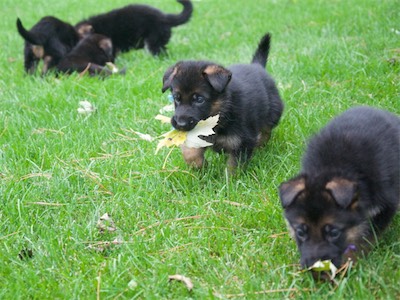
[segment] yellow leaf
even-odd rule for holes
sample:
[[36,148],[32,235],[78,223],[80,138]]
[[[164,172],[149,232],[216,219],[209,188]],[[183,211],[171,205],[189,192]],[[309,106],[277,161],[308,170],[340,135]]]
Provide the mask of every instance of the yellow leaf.
[[172,145],[178,146],[182,145],[185,141],[187,136],[187,132],[175,130],[173,130],[163,134],[164,138],[158,144],[156,150],[156,155],[161,147],[169,147],[174,146]]
[[330,261],[332,260],[323,260],[325,261],[318,260],[310,267],[307,269],[312,271],[319,272],[330,271],[331,273],[330,277],[332,281],[333,280],[336,274],[337,269],[335,265]]

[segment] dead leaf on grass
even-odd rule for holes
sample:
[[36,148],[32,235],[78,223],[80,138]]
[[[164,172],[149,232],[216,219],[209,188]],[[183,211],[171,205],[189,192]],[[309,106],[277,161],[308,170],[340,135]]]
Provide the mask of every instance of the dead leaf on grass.
[[97,223],[96,227],[99,229],[100,233],[109,232],[113,232],[117,230],[116,226],[114,222],[111,218],[108,213],[105,213],[104,215],[100,217],[99,221]]
[[99,252],[103,252],[106,250],[110,249],[114,246],[119,245],[121,245],[123,242],[117,238],[112,241],[103,241],[91,244],[92,245],[87,246],[87,249],[90,249]]
[[170,282],[174,280],[176,281],[180,281],[180,282],[184,283],[189,291],[192,291],[194,286],[190,278],[186,277],[182,275],[177,274],[175,275],[171,275],[168,277]]
[[77,110],[79,114],[87,115],[92,113],[96,111],[96,109],[94,105],[88,101],[86,100],[84,100],[79,102],[79,106],[80,106]]

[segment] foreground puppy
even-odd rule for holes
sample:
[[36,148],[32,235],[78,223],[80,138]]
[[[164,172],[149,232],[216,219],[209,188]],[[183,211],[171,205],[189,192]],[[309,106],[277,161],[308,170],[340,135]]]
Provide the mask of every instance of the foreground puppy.
[[16,23],[19,34],[25,39],[24,54],[24,68],[27,73],[32,74],[36,71],[39,61],[43,59],[44,63],[42,74],[46,73],[50,69],[58,64],[61,59],[79,42],[79,36],[72,25],[71,25],[51,16],[45,16],[28,31],[24,28],[19,18],[18,18]]
[[63,58],[57,66],[57,71],[64,73],[71,73],[75,71],[80,72],[87,70],[90,75],[94,75],[98,74],[109,75],[113,72],[105,65],[110,62],[114,63],[113,48],[111,39],[103,35],[97,34],[92,34],[81,40],[75,48]]
[[318,260],[329,260],[338,267],[344,262],[343,258],[350,257],[366,248],[373,241],[375,233],[381,232],[390,222],[399,206],[400,194],[400,118],[388,112],[368,107],[356,107],[347,111],[332,121],[311,140],[303,158],[302,169],[298,176],[282,184],[279,189],[281,201],[290,230],[296,241],[301,257],[301,266],[310,267]]
[[[251,64],[239,64],[225,68],[217,64],[206,61],[182,61],[169,68],[164,75],[162,91],[170,89],[174,99],[175,107],[175,113],[171,121],[176,130],[189,131],[194,128],[199,121],[219,114],[218,124],[214,129],[215,135],[203,138],[213,144],[213,150],[229,154],[228,167],[233,170],[238,164],[248,161],[252,154],[255,147],[263,142],[268,141],[272,128],[278,124],[283,110],[283,105],[274,81],[265,71],[270,45],[270,35],[266,34],[261,40],[255,53]],[[203,166],[205,148],[198,149],[182,147],[183,157],[188,164],[198,167]]]
[[146,46],[153,55],[157,55],[161,52],[166,50],[166,46],[171,36],[171,28],[188,22],[192,14],[192,3],[188,0],[177,0],[184,8],[180,15],[166,14],[152,7],[144,5],[129,5],[119,9],[116,9],[106,13],[91,17],[78,23],[75,27],[81,36],[85,36],[91,33],[99,33],[111,37],[113,43],[116,51],[128,52],[131,49],[140,49]]

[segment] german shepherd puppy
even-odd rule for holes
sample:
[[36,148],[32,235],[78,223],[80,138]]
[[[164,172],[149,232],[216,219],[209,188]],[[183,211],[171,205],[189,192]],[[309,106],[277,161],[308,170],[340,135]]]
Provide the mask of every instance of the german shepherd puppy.
[[78,23],[75,27],[81,36],[85,36],[91,33],[96,33],[103,34],[111,38],[116,51],[126,52],[132,49],[140,49],[146,46],[153,55],[157,55],[166,50],[166,46],[171,36],[171,28],[188,22],[192,14],[192,3],[188,0],[176,0],[184,6],[184,10],[179,14],[166,14],[155,8],[145,5],[129,5],[106,13],[91,17]]
[[[283,104],[274,81],[265,71],[266,64],[270,47],[270,34],[266,34],[262,38],[255,53],[251,64],[241,64],[233,65],[227,68],[209,61],[181,61],[170,67],[164,74],[162,91],[170,90],[173,96],[175,105],[175,112],[171,122],[175,129],[185,131],[189,131],[195,127],[200,120],[219,114],[218,124],[214,129],[216,134],[203,139],[213,144],[212,149],[218,152],[224,152],[229,155],[228,166],[232,171],[240,163],[244,163],[249,160],[253,153],[254,148],[264,142],[268,141],[272,128],[278,124],[283,110]],[[205,148],[198,149],[182,147],[182,152],[185,160],[188,164],[199,168],[203,166]]]
[[87,70],[90,75],[94,75],[98,74],[109,75],[113,72],[105,66],[109,62],[113,63],[114,61],[112,41],[109,37],[99,34],[91,34],[80,41],[75,48],[63,58],[57,66],[57,71],[63,73],[71,73],[75,71],[80,72]]
[[354,107],[334,119],[314,137],[310,140],[302,162],[302,170],[298,176],[282,184],[279,189],[281,202],[289,228],[297,244],[301,257],[300,262],[303,267],[309,267],[319,260],[330,260],[337,268],[344,262],[344,258],[356,258],[356,254],[368,249],[374,238],[375,234],[380,232],[389,224],[399,207],[400,195],[400,118],[388,112],[368,107]]
[[39,61],[43,59],[44,63],[42,73],[45,74],[50,69],[56,66],[59,62],[79,41],[79,36],[74,27],[71,25],[51,16],[45,16],[28,31],[24,28],[20,19],[18,18],[16,23],[19,34],[25,39],[24,54],[24,66],[25,70],[28,74],[32,74],[36,71]]

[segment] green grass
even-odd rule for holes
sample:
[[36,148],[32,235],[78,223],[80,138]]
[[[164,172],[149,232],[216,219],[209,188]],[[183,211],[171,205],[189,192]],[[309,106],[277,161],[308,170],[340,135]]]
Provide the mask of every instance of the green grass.
[[[57,79],[51,75],[44,78],[26,76],[23,71],[23,39],[16,33],[15,22],[17,15],[29,29],[43,15],[54,15],[73,24],[85,17],[124,5],[131,1],[85,1],[3,0],[1,5],[0,103],[0,299],[204,299],[221,298],[391,299],[399,299],[400,265],[400,220],[399,215],[370,255],[360,261],[337,286],[314,282],[309,275],[299,273],[299,257],[295,244],[288,236],[277,192],[278,185],[298,172],[302,153],[308,138],[334,116],[352,106],[362,104],[383,108],[400,115],[400,36],[393,31],[400,30],[398,1],[348,0],[320,1],[260,0],[242,1],[238,0],[194,1],[195,12],[190,23],[175,29],[169,45],[169,56],[155,58],[143,50],[122,54],[115,63],[127,67],[127,76],[116,76],[103,80],[74,75]],[[198,172],[185,166],[179,151],[175,149],[167,159],[167,148],[155,156],[156,142],[141,141],[132,131],[138,131],[156,137],[170,129],[153,118],[168,101],[161,91],[162,76],[167,67],[182,59],[211,59],[226,65],[249,61],[259,39],[268,30],[273,36],[268,70],[276,80],[285,103],[285,113],[268,146],[257,151],[247,170],[232,177],[226,175],[224,157],[207,151],[208,167]],[[116,224],[117,231],[102,234],[96,227],[99,217],[108,212]],[[97,106],[96,114],[86,117],[77,114],[78,102],[85,99]],[[162,1],[143,1],[170,13],[182,9],[174,0]],[[190,294],[182,283],[168,281],[168,275],[181,274],[191,278],[195,286]],[[88,246],[117,239],[122,242],[99,253]],[[24,249],[31,249],[34,257],[21,260],[17,255]]]

